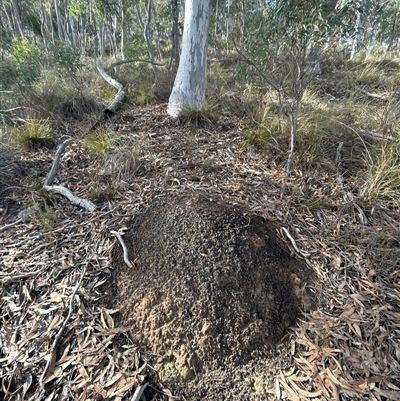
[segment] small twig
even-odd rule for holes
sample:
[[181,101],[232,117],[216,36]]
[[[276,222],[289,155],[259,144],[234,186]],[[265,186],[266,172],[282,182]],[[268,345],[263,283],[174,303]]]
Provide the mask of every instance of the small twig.
[[369,92],[362,88],[358,87],[358,90],[362,93],[369,97],[385,101],[387,101],[389,100],[389,96],[385,95],[380,95]]
[[288,230],[284,227],[281,228],[281,229],[286,235],[289,239],[292,245],[296,252],[304,257],[307,257],[311,255],[306,253],[305,253],[300,250],[297,246],[295,241],[291,235],[290,234]]
[[117,66],[133,62],[140,62],[149,63],[153,65],[159,66],[163,66],[166,64],[162,64],[156,63],[150,60],[136,59],[130,59],[126,60],[120,60],[115,62],[109,66],[108,67],[104,67],[104,70],[107,71]]
[[65,329],[71,317],[73,307],[74,299],[86,273],[86,269],[87,265],[83,267],[82,273],[78,282],[71,296],[69,305],[69,309],[68,314],[56,336],[54,340],[50,349],[50,357],[47,361],[46,365],[39,380],[40,385],[43,389],[45,383],[43,383],[47,374],[50,364],[55,363],[56,353],[56,348],[61,337],[61,336]]
[[145,383],[145,384],[138,386],[130,401],[139,401],[145,389],[148,385],[148,383]]
[[60,161],[61,156],[65,149],[68,144],[72,142],[72,139],[68,139],[59,145],[55,155],[53,163],[47,178],[44,184],[48,186],[53,184],[54,178],[57,172],[57,171]]
[[364,225],[365,226],[369,225],[369,221],[363,210],[362,211],[361,207],[354,202],[353,201],[353,206],[357,209],[358,213],[358,217],[360,224]]
[[[10,109],[4,109],[0,110],[0,113],[7,113],[24,108],[23,106],[17,106],[19,107],[15,107]],[[11,91],[0,91],[0,93],[14,93]]]
[[338,145],[336,152],[336,155],[335,160],[337,163],[337,180],[340,185],[344,184],[343,183],[343,175],[340,171],[341,157],[341,151],[344,144],[344,143],[342,140]]
[[125,263],[128,267],[132,268],[133,266],[128,257],[128,251],[126,246],[123,240],[121,235],[116,231],[112,230],[110,233],[116,236],[118,239],[123,249],[123,258]]
[[13,222],[14,223],[7,224],[1,227],[0,228],[0,233],[7,230],[8,229],[13,227],[24,221],[24,219],[23,218],[19,218],[19,219]]

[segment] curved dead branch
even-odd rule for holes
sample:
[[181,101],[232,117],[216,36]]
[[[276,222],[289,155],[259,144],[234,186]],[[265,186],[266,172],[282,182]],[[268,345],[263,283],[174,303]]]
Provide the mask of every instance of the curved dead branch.
[[50,171],[47,178],[45,182],[45,185],[52,185],[55,176],[59,165],[61,156],[65,149],[68,144],[71,143],[72,139],[68,139],[59,145]]
[[115,62],[109,66],[107,67],[103,67],[105,71],[108,71],[118,66],[134,62],[140,62],[147,63],[158,66],[164,66],[165,64],[156,63],[150,60],[136,59],[128,59],[124,60],[120,60]]
[[107,73],[100,60],[98,59],[96,62],[97,69],[104,80],[112,86],[118,91],[113,100],[107,105],[105,112],[115,113],[124,99],[126,95],[126,91],[122,84],[113,78]]
[[126,265],[131,268],[133,267],[128,257],[128,251],[126,246],[123,240],[121,234],[116,231],[111,230],[110,233],[116,236],[118,239],[123,249],[123,258]]
[[96,205],[89,200],[82,198],[79,197],[75,195],[68,189],[62,186],[56,185],[44,185],[44,189],[48,190],[46,191],[57,193],[67,198],[71,201],[71,203],[75,204],[84,208],[91,212],[92,212],[96,209]]

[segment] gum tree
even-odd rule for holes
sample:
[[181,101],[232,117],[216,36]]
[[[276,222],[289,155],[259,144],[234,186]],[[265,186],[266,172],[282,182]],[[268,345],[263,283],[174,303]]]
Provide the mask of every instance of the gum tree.
[[204,102],[207,82],[206,78],[207,60],[207,49],[209,16],[210,0],[187,0],[185,4],[185,9],[184,26],[182,42],[182,49],[179,66],[172,91],[169,100],[167,111],[173,117],[179,117],[186,108],[199,110]]

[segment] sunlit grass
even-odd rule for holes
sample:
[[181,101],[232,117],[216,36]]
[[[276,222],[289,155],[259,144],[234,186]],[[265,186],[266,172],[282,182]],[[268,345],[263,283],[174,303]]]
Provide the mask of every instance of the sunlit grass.
[[15,128],[11,129],[10,132],[12,138],[21,148],[26,149],[31,149],[38,145],[48,142],[54,138],[54,130],[49,121],[47,120],[28,120],[27,123]]
[[90,155],[99,156],[104,155],[107,151],[111,149],[112,143],[112,133],[105,129],[101,129],[89,132],[81,141],[83,147],[87,149]]
[[359,193],[361,197],[368,201],[373,202],[386,201],[398,205],[400,204],[400,141],[398,139],[391,141],[380,141],[376,143],[370,151],[366,151],[364,160],[365,162],[365,176]]
[[183,109],[182,118],[188,120],[193,123],[198,124],[211,124],[213,120],[217,117],[219,108],[218,102],[210,100],[206,100],[199,109],[187,107]]

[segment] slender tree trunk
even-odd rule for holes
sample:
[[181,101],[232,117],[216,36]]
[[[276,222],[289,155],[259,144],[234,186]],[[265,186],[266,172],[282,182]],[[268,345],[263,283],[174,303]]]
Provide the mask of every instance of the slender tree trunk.
[[190,108],[199,110],[204,102],[207,82],[206,76],[207,64],[207,49],[210,0],[191,0],[186,2],[185,7],[185,16],[183,37],[182,44],[182,51],[178,70],[168,105],[168,113],[174,117],[179,117],[185,108]]
[[395,18],[394,16],[393,21],[391,27],[389,39],[387,47],[387,51],[391,51],[392,49],[395,37],[396,27],[397,29],[397,23],[398,15],[396,12]]
[[241,5],[241,43],[245,43],[244,42],[246,35],[246,15],[245,0],[242,0]]
[[173,22],[172,33],[172,48],[171,53],[170,66],[176,71],[179,65],[179,50],[180,46],[179,33],[179,15],[178,0],[171,0],[172,18]]
[[125,43],[125,35],[126,31],[125,20],[125,15],[124,6],[122,3],[121,14],[121,29],[120,48],[121,58],[124,59],[125,59],[124,51]]
[[64,29],[63,25],[62,18],[60,11],[58,7],[57,0],[54,0],[54,5],[56,14],[57,24],[58,35],[61,42],[65,43],[65,38]]
[[12,0],[11,2],[12,6],[13,16],[18,33],[21,37],[24,37],[24,33],[22,25],[21,16],[21,11],[17,0]]
[[[152,34],[151,30],[152,12],[152,0],[148,0],[146,5],[146,9],[147,19],[146,24],[144,24],[140,11],[139,5],[136,6],[138,20],[142,30],[147,45],[149,58],[154,64],[155,60],[153,51]],[[157,75],[158,71],[156,65],[152,64],[152,68],[155,75]]]
[[362,0],[360,7],[361,10],[357,10],[356,15],[355,35],[353,41],[352,45],[352,49],[350,57],[351,59],[354,58],[358,51],[361,43],[364,30],[364,26],[366,17],[366,7],[365,0]]

